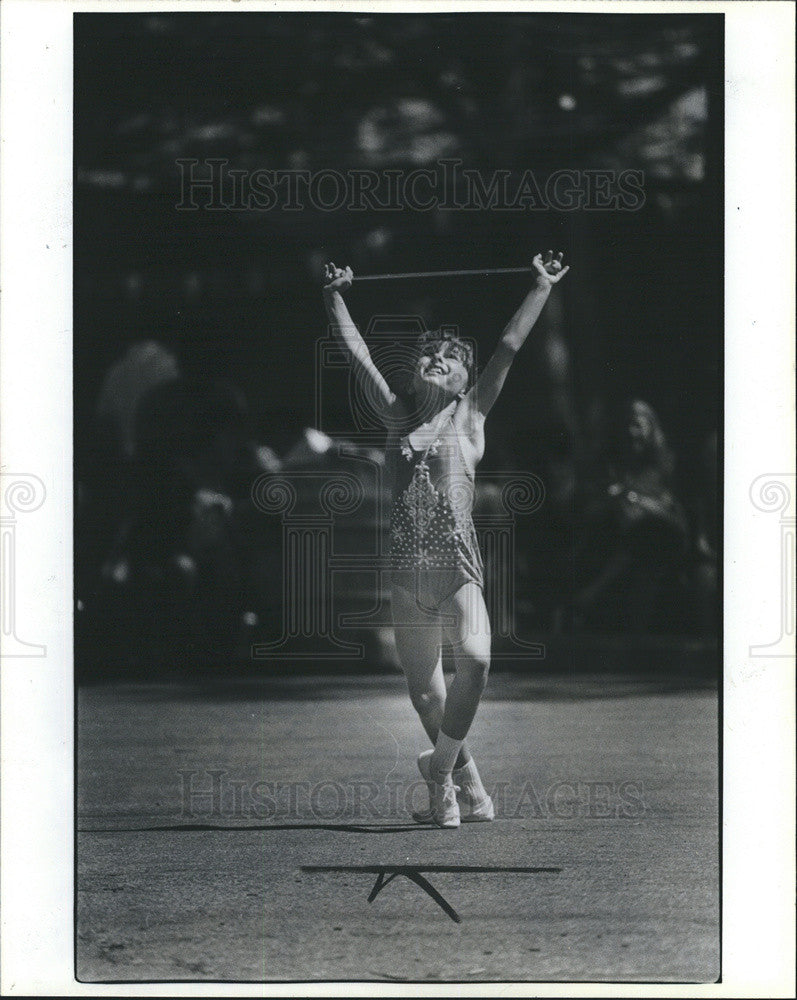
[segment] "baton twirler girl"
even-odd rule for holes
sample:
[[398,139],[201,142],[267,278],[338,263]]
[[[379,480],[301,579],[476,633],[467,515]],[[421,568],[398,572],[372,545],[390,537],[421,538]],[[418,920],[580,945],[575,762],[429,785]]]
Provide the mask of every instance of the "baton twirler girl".
[[[490,663],[491,630],[483,594],[483,568],[472,519],[475,468],[484,453],[484,421],[501,391],[511,365],[538,318],[553,287],[570,269],[550,251],[533,259],[535,283],[504,330],[496,350],[476,380],[471,346],[454,335],[426,334],[422,337],[406,395],[393,392],[376,366],[341,297],[353,282],[352,269],[326,265],[324,299],[332,330],[348,351],[356,374],[388,430],[387,455],[392,478],[391,549],[392,612],[398,654],[407,679],[411,701],[434,747],[418,757],[418,767],[429,788],[429,809],[413,815],[416,820],[448,828],[466,821],[490,821],[495,810],[465,741],[484,690]],[[452,644],[456,673],[447,691],[440,658],[443,641]]]

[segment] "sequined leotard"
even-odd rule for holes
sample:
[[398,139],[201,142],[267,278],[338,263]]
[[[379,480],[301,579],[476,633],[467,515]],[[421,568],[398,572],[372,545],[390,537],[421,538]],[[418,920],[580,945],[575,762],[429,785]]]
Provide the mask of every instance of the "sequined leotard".
[[472,518],[474,495],[474,479],[465,462],[452,414],[431,444],[422,452],[415,451],[407,435],[398,441],[389,450],[393,483],[393,500],[391,514],[391,573],[393,585],[401,587],[414,596],[420,609],[435,611],[464,584],[472,582],[483,588],[483,565]]

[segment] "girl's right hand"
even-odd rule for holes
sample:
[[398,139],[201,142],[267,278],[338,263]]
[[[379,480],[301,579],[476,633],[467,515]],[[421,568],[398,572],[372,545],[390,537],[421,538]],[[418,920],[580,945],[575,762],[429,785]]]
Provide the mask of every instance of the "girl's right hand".
[[337,291],[341,292],[351,287],[353,279],[353,273],[351,267],[340,268],[336,267],[331,261],[325,265],[325,280],[324,291]]

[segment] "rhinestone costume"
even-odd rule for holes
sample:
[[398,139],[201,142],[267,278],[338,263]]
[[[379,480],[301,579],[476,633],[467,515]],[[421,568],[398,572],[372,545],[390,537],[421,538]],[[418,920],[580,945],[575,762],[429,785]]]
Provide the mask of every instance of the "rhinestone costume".
[[465,462],[455,427],[450,417],[439,434],[423,452],[414,451],[408,435],[390,450],[393,478],[393,498],[390,529],[392,582],[415,596],[418,606],[426,610],[435,611],[464,584],[472,582],[483,588],[483,565],[472,518],[474,495],[474,480]]

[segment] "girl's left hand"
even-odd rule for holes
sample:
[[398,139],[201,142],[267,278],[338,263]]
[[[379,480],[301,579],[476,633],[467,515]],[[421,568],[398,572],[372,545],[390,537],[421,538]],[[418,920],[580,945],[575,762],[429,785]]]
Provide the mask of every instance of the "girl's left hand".
[[538,286],[549,288],[560,280],[570,270],[569,266],[562,265],[563,253],[558,253],[555,257],[552,251],[548,249],[543,260],[543,254],[539,253],[533,258],[532,264],[537,272],[537,282]]

